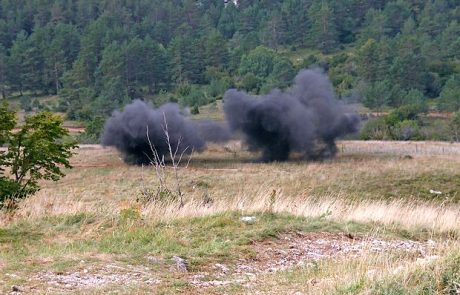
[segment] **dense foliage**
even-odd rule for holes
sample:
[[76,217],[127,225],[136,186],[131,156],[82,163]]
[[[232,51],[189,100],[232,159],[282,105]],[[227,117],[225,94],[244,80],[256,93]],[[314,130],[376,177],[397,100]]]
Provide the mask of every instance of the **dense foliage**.
[[75,147],[74,141],[64,141],[69,132],[62,125],[62,118],[49,112],[41,112],[26,118],[24,125],[16,131],[13,130],[16,124],[15,113],[9,110],[7,104],[1,104],[0,110],[0,146],[7,145],[6,151],[0,151],[0,206],[10,206],[14,204],[14,200],[26,197],[39,189],[38,181],[42,179],[58,181],[64,174],[61,167],[70,168],[69,159],[71,155],[71,149]]
[[65,111],[70,119],[89,121],[102,116],[136,98],[150,99],[157,103],[172,101],[195,107],[219,98],[226,89],[234,86],[256,93],[267,92],[274,87],[287,87],[299,68],[317,65],[327,70],[340,96],[358,98],[367,106],[375,109],[413,104],[430,104],[441,110],[454,111],[460,108],[460,3],[456,0],[340,0],[290,0],[268,1],[243,0],[237,1],[181,0],[166,1],[154,0],[0,0],[0,92],[4,97],[13,95],[58,94],[61,100],[56,110]]

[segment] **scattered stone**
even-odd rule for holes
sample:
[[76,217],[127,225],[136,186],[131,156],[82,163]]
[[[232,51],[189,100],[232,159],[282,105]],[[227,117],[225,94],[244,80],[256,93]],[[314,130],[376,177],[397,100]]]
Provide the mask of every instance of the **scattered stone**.
[[[291,233],[279,236],[277,240],[267,240],[253,243],[255,257],[240,259],[235,267],[225,273],[220,280],[209,281],[204,277],[195,276],[192,280],[192,284],[197,287],[208,287],[228,284],[229,282],[246,284],[257,279],[259,274],[274,273],[295,267],[316,268],[318,260],[340,257],[358,257],[366,253],[382,253],[394,251],[405,252],[420,258],[420,263],[426,263],[426,261],[432,261],[438,256],[427,256],[426,253],[430,253],[437,246],[435,241],[422,242],[409,240],[387,240],[372,238],[372,239],[344,233],[314,232],[310,233]],[[378,273],[374,268],[367,272],[367,276],[372,279],[376,277]],[[402,266],[395,268],[394,273],[400,273],[406,269]],[[311,280],[310,285],[320,284],[318,280]]]
[[188,265],[186,260],[178,256],[173,256],[172,259],[176,264],[176,269],[182,272],[187,272],[188,270]]
[[248,224],[251,224],[255,223],[256,219],[256,217],[254,216],[244,216],[240,218],[240,220]]
[[215,268],[219,269],[221,272],[225,274],[225,273],[229,272],[229,268],[226,266],[222,264],[218,263],[216,263],[215,266]]
[[32,280],[47,282],[51,289],[57,291],[61,290],[93,288],[103,286],[109,284],[115,284],[124,285],[128,283],[136,284],[141,282],[145,284],[152,285],[158,284],[160,281],[152,278],[152,273],[144,271],[144,268],[132,266],[128,268],[116,265],[109,264],[97,270],[93,269],[85,269],[80,272],[64,272],[57,273],[49,271],[45,272],[41,272],[34,276]]
[[147,260],[151,263],[153,264],[157,264],[161,262],[162,260],[154,256],[147,256]]

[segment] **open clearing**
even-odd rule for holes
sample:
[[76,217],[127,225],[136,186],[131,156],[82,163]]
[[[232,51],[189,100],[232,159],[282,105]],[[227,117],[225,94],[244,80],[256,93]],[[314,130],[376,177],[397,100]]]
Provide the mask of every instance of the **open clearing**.
[[[67,171],[68,175],[57,183],[44,182],[42,191],[21,203],[16,214],[1,213],[0,242],[0,292],[7,294],[99,294],[103,293],[126,294],[391,294],[460,294],[460,144],[420,142],[371,142],[343,141],[338,144],[339,154],[336,159],[320,162],[308,162],[296,157],[289,162],[265,164],[252,162],[258,156],[245,151],[237,141],[224,146],[212,145],[205,153],[193,155],[189,166],[179,169],[179,180],[185,203],[181,208],[178,201],[169,195],[147,204],[139,201],[159,187],[154,168],[125,165],[116,151],[95,145],[81,147],[72,160],[75,169]],[[173,170],[168,168],[166,172],[168,186],[174,188]]]

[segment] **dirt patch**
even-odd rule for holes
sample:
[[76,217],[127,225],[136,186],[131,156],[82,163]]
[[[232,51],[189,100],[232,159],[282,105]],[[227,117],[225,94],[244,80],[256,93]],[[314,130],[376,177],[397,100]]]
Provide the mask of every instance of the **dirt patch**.
[[121,266],[113,264],[108,264],[99,268],[88,267],[80,271],[68,272],[52,272],[50,271],[38,273],[32,280],[44,282],[49,286],[48,290],[50,291],[83,289],[90,288],[99,288],[108,285],[140,284],[149,285],[155,285],[160,283],[160,280],[155,277],[148,267],[136,266]]
[[[170,261],[152,256],[145,257],[149,264],[170,266],[169,272],[184,275],[192,286],[199,288],[219,287],[234,284],[250,287],[256,283],[260,275],[281,271],[297,267],[314,268],[318,260],[345,257],[351,259],[367,253],[389,253],[394,252],[405,253],[415,261],[423,262],[428,261],[438,245],[435,241],[389,240],[366,236],[355,236],[345,233],[337,233],[319,232],[309,233],[295,232],[281,235],[276,239],[255,242],[251,245],[256,255],[250,258],[242,258],[232,265],[228,265],[216,263],[207,270],[196,274],[188,272],[186,259],[175,256]],[[33,285],[45,285],[49,292],[71,292],[77,290],[100,288],[111,285],[118,286],[129,284],[147,286],[155,286],[161,283],[160,279],[162,275],[148,267],[140,265],[123,265],[116,263],[109,263],[98,266],[87,265],[83,260],[79,269],[74,271],[58,272],[45,271],[38,273],[28,280]],[[22,290],[33,291],[26,288]]]
[[236,266],[230,268],[224,265],[216,264],[212,273],[201,273],[192,277],[191,283],[198,287],[220,286],[237,283],[242,284],[249,284],[257,279],[257,275],[285,270],[295,267],[314,267],[317,260],[339,257],[357,257],[365,253],[387,253],[395,251],[402,252],[421,258],[429,256],[436,246],[436,242],[430,240],[425,242],[406,240],[387,240],[370,237],[357,237],[344,233],[330,233],[326,232],[304,233],[297,232],[283,235],[275,240],[267,240],[253,243],[253,248],[256,254],[253,258],[239,260]]
[[339,256],[358,256],[365,252],[378,253],[396,251],[401,251],[409,253],[419,257],[423,257],[436,246],[434,241],[422,242],[407,240],[385,240],[369,237],[356,237],[349,234],[339,233],[316,232],[314,233],[301,233],[287,234],[282,236],[276,240],[269,240],[253,244],[254,249],[257,254],[255,258],[241,261],[237,268],[237,272],[244,272],[250,270],[257,272],[272,272],[297,266],[301,266],[322,259],[331,258]]

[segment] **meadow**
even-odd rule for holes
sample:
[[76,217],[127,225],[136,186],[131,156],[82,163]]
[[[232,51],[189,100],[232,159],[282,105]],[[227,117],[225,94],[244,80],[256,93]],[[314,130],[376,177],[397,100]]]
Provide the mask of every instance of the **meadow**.
[[[223,145],[212,145],[204,152],[183,161],[176,178],[170,166],[162,170],[169,193],[156,194],[159,183],[154,166],[126,166],[117,151],[94,145],[81,146],[72,159],[73,169],[66,171],[67,176],[57,183],[43,182],[41,191],[21,203],[16,213],[2,212],[0,218],[0,293],[53,294],[177,294],[458,294],[460,290],[460,144],[429,142],[378,142],[342,141],[338,143],[339,154],[334,159],[318,162],[307,161],[294,154],[287,163],[255,163],[258,155],[249,152],[237,141]],[[178,183],[183,196],[182,207],[176,193]]]

